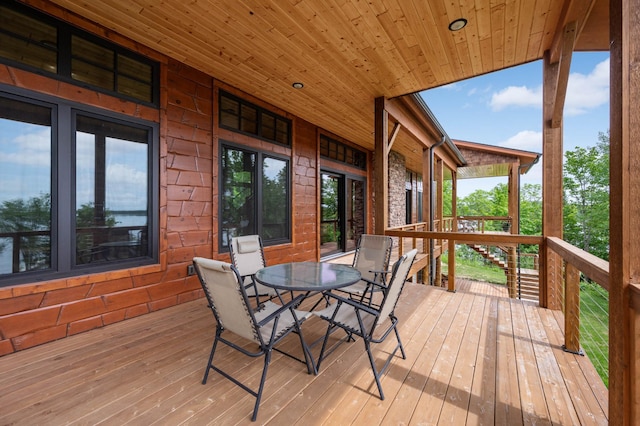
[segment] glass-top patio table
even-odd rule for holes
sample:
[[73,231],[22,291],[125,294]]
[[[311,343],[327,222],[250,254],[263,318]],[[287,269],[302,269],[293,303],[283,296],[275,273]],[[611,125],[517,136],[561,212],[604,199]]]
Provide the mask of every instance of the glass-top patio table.
[[[280,292],[300,291],[305,292],[307,296],[322,292],[347,286],[358,282],[361,278],[360,272],[351,266],[318,262],[293,262],[268,266],[257,271],[255,275],[256,281],[266,286],[274,288],[278,291],[278,297],[281,298]],[[320,339],[310,345],[303,343],[303,349],[309,356],[313,369],[314,374],[318,373],[316,362],[311,354],[310,347],[315,345]],[[319,303],[324,299],[320,299],[315,305]]]
[[258,282],[266,286],[280,290],[289,291],[320,292],[343,287],[356,283],[361,279],[361,275],[359,271],[350,266],[339,264],[335,264],[320,262],[294,262],[269,266],[261,269],[256,272],[255,277]]

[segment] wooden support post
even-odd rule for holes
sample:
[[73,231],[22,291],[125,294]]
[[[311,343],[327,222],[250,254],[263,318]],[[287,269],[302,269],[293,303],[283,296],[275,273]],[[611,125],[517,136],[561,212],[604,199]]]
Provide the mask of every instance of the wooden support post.
[[567,263],[565,269],[565,307],[564,311],[565,341],[563,348],[565,351],[577,354],[583,354],[580,345],[580,272],[574,265]]
[[508,247],[507,270],[507,282],[509,294],[510,298],[518,298],[517,279],[517,252],[515,246]]
[[519,219],[520,187],[519,186],[519,163],[512,163],[510,166],[510,171],[508,181],[508,214],[511,219],[510,233],[514,234],[519,234],[520,230]]
[[385,97],[380,97],[375,99],[375,148],[374,171],[375,175],[374,192],[374,197],[375,205],[374,209],[375,225],[375,234],[383,235],[388,225],[388,139],[388,114],[385,108]]
[[[543,201],[543,236],[547,237],[552,236],[562,238],[563,220],[563,154],[562,121],[554,124],[554,116],[557,91],[557,87],[567,87],[560,81],[559,64],[550,62],[550,52],[546,51],[544,56],[543,71],[543,159],[543,174],[542,185]],[[550,270],[545,270],[546,276],[541,278],[541,284],[546,287],[541,288],[541,305],[556,310],[561,309],[560,299],[556,297],[560,292],[559,282],[555,278]],[[547,260],[552,261],[553,252],[546,252]]]
[[638,2],[634,0],[610,0],[610,7],[610,167],[610,209],[609,306],[609,422],[613,425],[640,425],[640,373],[638,369],[640,362],[640,338],[637,327],[640,320],[638,306],[632,298],[640,281],[640,240],[637,236],[640,219],[640,176],[638,169],[640,162],[640,91],[640,76],[638,72],[640,61],[640,16],[638,12]]
[[449,238],[448,243],[448,291],[452,292],[456,292],[455,283],[455,240]]

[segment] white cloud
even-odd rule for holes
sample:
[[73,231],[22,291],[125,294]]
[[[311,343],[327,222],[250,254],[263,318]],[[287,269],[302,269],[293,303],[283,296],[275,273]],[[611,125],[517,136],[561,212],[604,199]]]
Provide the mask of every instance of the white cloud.
[[542,87],[540,86],[534,89],[528,88],[525,86],[510,86],[492,95],[490,103],[491,108],[495,111],[501,110],[510,106],[527,107],[536,107],[540,108],[542,104]]
[[[606,59],[596,65],[592,71],[587,75],[575,72],[569,75],[564,113],[569,116],[584,114],[589,110],[605,104],[609,101],[609,67],[610,60]],[[531,107],[542,108],[542,86],[532,88],[525,86],[510,86],[492,94],[489,104],[494,111],[499,111],[509,107]]]
[[592,72],[587,75],[576,73],[572,73],[569,78],[564,110],[565,114],[571,116],[585,113],[589,110],[605,104],[609,101],[609,81],[610,61],[607,57],[607,59],[596,65]]
[[50,130],[47,128],[38,131],[17,136],[12,140],[2,144],[0,152],[0,163],[8,163],[12,165],[32,166],[49,168],[51,163],[51,141]]
[[462,90],[462,84],[457,82],[456,82],[441,86],[442,89],[450,90],[454,91],[458,91]]
[[542,132],[538,132],[529,130],[524,130],[519,132],[515,135],[500,143],[499,145],[504,147],[537,152],[541,152],[542,148],[542,142],[543,136]]

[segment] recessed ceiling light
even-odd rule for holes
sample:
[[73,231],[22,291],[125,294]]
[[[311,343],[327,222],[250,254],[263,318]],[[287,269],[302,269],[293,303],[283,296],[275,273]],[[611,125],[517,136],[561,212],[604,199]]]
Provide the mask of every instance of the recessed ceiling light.
[[448,27],[450,31],[456,31],[460,30],[466,26],[467,22],[467,20],[463,18],[458,18],[450,23]]
[[304,87],[304,84],[300,82],[294,82],[292,85],[293,88],[300,89]]

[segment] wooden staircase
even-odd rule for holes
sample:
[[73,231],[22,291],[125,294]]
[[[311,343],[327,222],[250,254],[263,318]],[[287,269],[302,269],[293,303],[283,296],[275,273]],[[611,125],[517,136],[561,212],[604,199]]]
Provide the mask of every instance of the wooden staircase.
[[[516,280],[519,284],[516,292],[519,299],[539,301],[539,274],[538,270],[521,268],[514,273],[517,275]],[[485,259],[489,261],[503,270],[508,279],[509,273],[509,269],[506,261],[502,258],[489,251],[486,246],[474,244],[467,244],[470,248],[481,255]],[[508,250],[504,247],[496,246],[506,257]]]
[[[469,244],[468,246],[476,252],[480,254],[484,258],[505,271],[507,271],[507,266],[506,262],[499,257],[487,250],[486,246],[479,245],[475,244]],[[504,248],[499,247],[502,252],[506,253]]]

